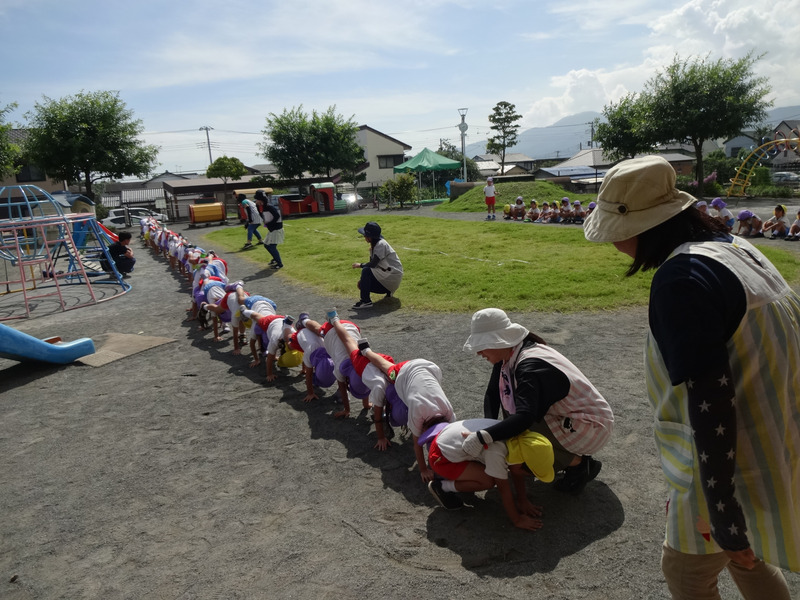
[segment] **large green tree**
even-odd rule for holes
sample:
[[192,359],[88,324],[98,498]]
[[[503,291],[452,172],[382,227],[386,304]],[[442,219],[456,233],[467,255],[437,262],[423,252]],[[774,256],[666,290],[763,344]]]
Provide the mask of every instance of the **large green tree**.
[[595,119],[595,133],[594,140],[599,142],[604,151],[605,156],[615,161],[632,158],[638,154],[652,151],[654,145],[650,140],[647,128],[646,102],[639,99],[636,94],[628,94],[620,100],[618,104],[611,103],[603,108],[605,122]]
[[[458,148],[452,143],[444,139],[440,139],[440,144],[437,153],[453,160],[457,160],[463,163],[464,156]],[[482,177],[475,161],[468,157],[466,159],[467,181],[479,181]],[[451,171],[442,171],[437,174],[437,179],[451,179],[461,178],[462,174],[461,169],[456,169]]]
[[487,153],[494,154],[499,154],[501,158],[501,165],[505,164],[505,157],[507,149],[513,147],[517,142],[517,133],[520,127],[517,122],[523,117],[516,113],[516,109],[515,105],[505,101],[501,101],[494,108],[492,113],[488,118],[491,124],[490,129],[494,131],[494,135],[488,138],[486,146]]
[[99,180],[129,176],[145,177],[155,168],[158,146],[144,144],[139,137],[144,129],[141,121],[134,119],[133,111],[127,107],[116,91],[83,92],[57,100],[46,97],[27,114],[29,132],[24,147],[27,158],[53,177],[72,182],[81,182],[88,197],[94,198],[93,183]]
[[224,155],[215,160],[208,168],[206,172],[206,177],[211,178],[219,178],[223,179],[225,206],[227,212],[227,186],[228,180],[236,181],[242,179],[240,178],[248,172],[245,166],[237,157],[228,157]]
[[719,59],[711,62],[708,57],[685,59],[675,58],[673,63],[646,83],[644,93],[649,134],[653,142],[666,144],[672,142],[690,143],[694,149],[696,160],[695,173],[698,183],[704,179],[703,144],[709,139],[734,137],[742,131],[766,120],[766,110],[773,104],[765,100],[771,90],[766,77],[755,77],[753,66],[762,56],[754,57],[752,52],[740,59]]
[[16,108],[17,104],[13,103],[0,109],[0,180],[14,174],[17,170],[17,165],[20,152],[20,148],[10,140],[10,132],[13,128],[13,124],[5,122],[6,115]]
[[330,176],[334,170],[351,170],[364,160],[363,150],[356,142],[357,126],[352,119],[344,119],[341,115],[337,115],[333,106],[323,113],[314,112],[310,115],[304,112],[302,106],[286,109],[279,115],[270,112],[264,131],[265,141],[259,144],[265,158],[275,165],[283,178],[292,179],[301,178],[304,172]]

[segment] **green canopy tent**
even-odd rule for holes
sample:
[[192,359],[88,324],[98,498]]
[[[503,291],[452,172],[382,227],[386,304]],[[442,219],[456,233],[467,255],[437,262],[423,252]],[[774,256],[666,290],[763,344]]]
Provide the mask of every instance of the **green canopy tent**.
[[[427,148],[425,148],[411,159],[393,168],[394,173],[402,173],[415,172],[420,173],[424,171],[437,171],[458,169],[462,166],[460,161],[450,159],[434,152]],[[435,194],[435,172],[434,174],[434,196]],[[419,185],[421,188],[421,179]]]

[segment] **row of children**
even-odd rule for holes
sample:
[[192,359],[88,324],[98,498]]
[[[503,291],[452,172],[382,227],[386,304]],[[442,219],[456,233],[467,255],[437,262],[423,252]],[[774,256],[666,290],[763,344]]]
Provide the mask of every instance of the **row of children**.
[[[459,421],[442,387],[442,371],[434,362],[419,358],[400,361],[372,349],[359,325],[339,317],[335,309],[328,312],[325,319],[315,320],[305,311],[296,318],[281,313],[273,300],[246,289],[243,281],[229,281],[227,262],[212,252],[193,246],[184,238],[151,220],[143,219],[142,236],[157,255],[167,258],[172,266],[191,282],[191,319],[197,318],[203,330],[213,324],[215,341],[221,341],[219,323],[233,332],[233,354],[240,355],[247,338],[251,355],[250,368],[264,364],[267,383],[278,379],[277,367],[302,367],[306,389],[304,403],[318,399],[316,389],[336,386],[342,407],[332,416],[343,419],[350,415],[350,395],[360,400],[364,411],[372,410],[377,440],[374,447],[382,451],[391,446],[392,427],[403,427],[411,431],[415,458],[422,480],[439,505],[449,509],[461,508],[463,501],[456,492],[474,492],[497,487],[505,510],[514,526],[533,531],[541,527],[541,509],[528,501],[523,477],[532,474],[544,482],[554,481],[557,462],[553,442],[541,433],[528,430],[501,441],[492,441],[465,449],[465,439],[479,435],[501,422],[495,419],[474,419]],[[557,489],[577,493],[581,488],[562,478],[556,482]],[[514,481],[513,493],[508,477]]]
[[[711,201],[710,206],[714,211],[713,215],[723,223],[732,233],[734,225],[738,222],[738,227],[735,234],[742,237],[764,237],[768,239],[782,238],[786,241],[800,241],[800,210],[797,211],[796,219],[790,224],[787,214],[787,207],[779,203],[773,210],[773,215],[765,222],[752,211],[747,209],[741,210],[735,218],[732,212],[727,208],[727,204],[720,198],[716,198]],[[697,202],[696,207],[703,212],[708,212],[708,203],[702,200]]]
[[576,200],[570,203],[570,199],[566,197],[562,198],[560,206],[555,202],[550,203],[546,201],[541,204],[541,209],[535,199],[531,200],[529,207],[526,207],[522,196],[518,196],[514,205],[504,205],[504,219],[509,220],[538,223],[561,223],[566,224],[570,223],[577,224],[583,223],[584,219],[595,209],[596,203],[591,201],[585,210],[580,201]]

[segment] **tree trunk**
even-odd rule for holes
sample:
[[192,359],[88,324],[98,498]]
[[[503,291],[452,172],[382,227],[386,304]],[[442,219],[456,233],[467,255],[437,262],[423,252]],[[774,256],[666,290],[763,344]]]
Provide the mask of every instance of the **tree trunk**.
[[90,171],[87,169],[84,173],[84,177],[85,195],[89,198],[94,201],[95,194],[92,190],[92,186],[91,175]]
[[692,142],[694,146],[696,161],[696,165],[695,174],[698,185],[698,195],[702,195],[704,172],[702,149],[703,144],[703,140],[697,140],[693,139]]

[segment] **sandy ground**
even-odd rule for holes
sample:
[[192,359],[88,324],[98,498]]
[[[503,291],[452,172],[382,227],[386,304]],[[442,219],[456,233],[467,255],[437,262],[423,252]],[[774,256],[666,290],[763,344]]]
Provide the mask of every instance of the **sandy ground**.
[[[652,439],[652,415],[645,398],[642,363],[646,318],[645,309],[589,314],[512,314],[578,364],[610,401],[618,423],[612,440],[598,456],[604,469],[578,498],[561,494],[542,483],[530,483],[528,495],[545,509],[544,529],[534,533],[516,530],[505,517],[496,492],[465,497],[470,507],[452,513],[436,507],[414,468],[411,441],[398,434],[387,453],[374,450],[375,434],[363,412],[343,421],[332,420],[334,389],[321,390],[320,400],[306,406],[300,370],[284,370],[276,383],[266,385],[263,369],[249,370],[247,358],[232,356],[230,336],[218,344],[183,319],[190,299],[187,285],[135,241],[138,260],[131,292],[121,298],[78,310],[5,323],[36,336],[93,337],[99,344],[112,333],[168,337],[177,340],[99,367],[22,364],[0,359],[0,515],[0,597],[8,600],[64,598],[460,598],[667,599],[659,562],[663,535],[665,489]],[[418,315],[402,308],[402,288],[397,299],[379,301],[371,311],[340,311],[358,322],[375,347],[398,358],[425,357],[441,365],[444,387],[460,418],[479,416],[490,365],[460,350],[469,330],[470,314]],[[249,289],[273,298],[283,313],[307,311],[319,319],[331,305],[348,306],[355,298],[327,298],[286,282],[292,262],[279,275],[266,268],[268,253],[260,248],[263,267],[244,261],[237,252],[227,256],[232,277],[245,279]],[[739,597],[726,575],[721,582],[725,599]],[[800,575],[789,574],[792,595],[800,598]],[[206,230],[193,229],[187,235],[197,242]],[[381,216],[364,210],[365,220]]]

